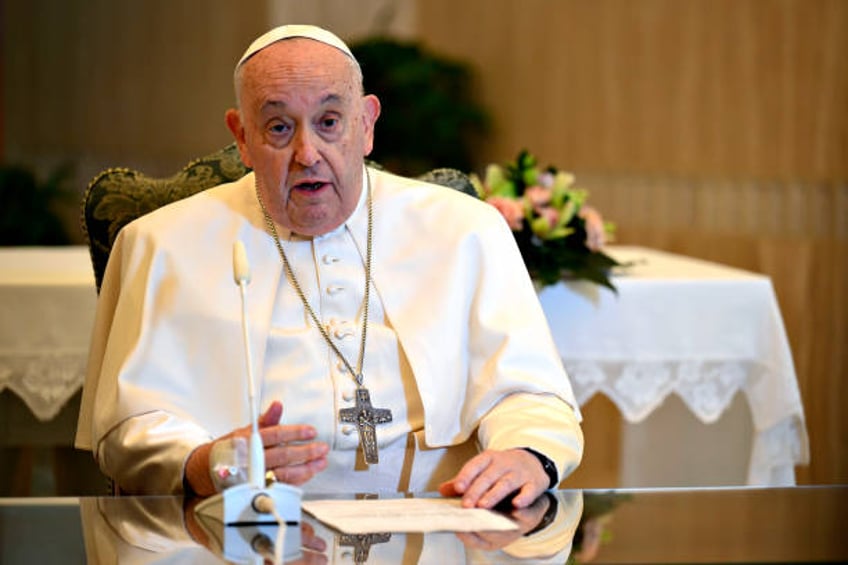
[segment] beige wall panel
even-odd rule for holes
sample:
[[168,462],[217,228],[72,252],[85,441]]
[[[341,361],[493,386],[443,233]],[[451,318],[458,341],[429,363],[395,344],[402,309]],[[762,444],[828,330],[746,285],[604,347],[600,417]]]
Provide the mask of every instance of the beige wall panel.
[[848,56],[848,4],[842,0],[597,0],[592,2],[559,0],[473,0],[461,2],[430,0],[419,3],[419,33],[433,49],[469,60],[477,66],[480,98],[492,110],[498,130],[480,149],[481,162],[509,159],[524,146],[543,159],[574,170],[649,172],[767,178],[839,179],[848,176]]
[[266,27],[265,3],[257,0],[235,3],[224,0],[82,1],[12,0],[4,2],[4,159],[46,169],[58,162],[74,162],[82,179],[86,179],[105,166],[136,166],[157,175],[172,172],[190,157],[198,156],[229,142],[230,136],[224,123],[223,112],[233,104],[231,70],[249,40]]

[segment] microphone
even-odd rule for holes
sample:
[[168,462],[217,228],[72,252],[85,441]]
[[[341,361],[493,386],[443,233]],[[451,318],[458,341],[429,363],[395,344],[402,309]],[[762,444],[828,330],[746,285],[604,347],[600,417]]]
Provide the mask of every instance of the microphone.
[[251,422],[251,430],[249,442],[248,481],[225,489],[201,502],[194,508],[200,523],[211,534],[223,542],[224,554],[244,556],[251,553],[250,547],[243,547],[244,534],[238,535],[235,530],[246,527],[260,527],[275,524],[281,529],[285,528],[284,547],[289,549],[285,557],[300,555],[301,490],[293,486],[277,482],[265,486],[265,471],[264,448],[259,430],[247,312],[247,286],[250,282],[251,275],[244,244],[237,240],[233,246],[233,278],[240,291],[241,307],[242,334],[245,353],[247,383],[247,397]]
[[248,481],[257,488],[263,489],[265,480],[264,449],[258,426],[258,410],[255,398],[255,385],[250,348],[246,302],[246,289],[251,277],[244,244],[238,239],[233,245],[233,272],[234,280],[240,289],[241,303],[242,333],[245,353],[248,393],[248,401],[250,410],[252,427],[249,446]]
[[245,286],[250,283],[251,278],[250,269],[244,245],[239,239],[234,243],[233,250],[233,274],[235,283],[241,287]]

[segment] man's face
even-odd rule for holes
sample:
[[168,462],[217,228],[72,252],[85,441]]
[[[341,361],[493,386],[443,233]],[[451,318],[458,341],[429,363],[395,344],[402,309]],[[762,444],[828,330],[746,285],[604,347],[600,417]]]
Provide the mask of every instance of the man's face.
[[276,42],[255,55],[243,65],[240,95],[240,111],[229,110],[226,123],[236,137],[243,162],[255,171],[261,196],[274,220],[287,229],[303,235],[320,235],[331,231],[346,221],[355,208],[362,190],[362,160],[372,150],[374,125],[381,109],[375,96],[363,96],[351,61],[343,53],[331,46],[310,39],[294,38]]

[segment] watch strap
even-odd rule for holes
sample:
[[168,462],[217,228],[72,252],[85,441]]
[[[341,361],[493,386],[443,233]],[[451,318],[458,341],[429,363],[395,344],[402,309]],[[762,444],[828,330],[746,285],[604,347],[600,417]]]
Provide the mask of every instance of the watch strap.
[[529,447],[523,447],[523,449],[538,459],[549,479],[548,489],[554,488],[558,484],[559,480],[557,469],[553,462],[545,455]]

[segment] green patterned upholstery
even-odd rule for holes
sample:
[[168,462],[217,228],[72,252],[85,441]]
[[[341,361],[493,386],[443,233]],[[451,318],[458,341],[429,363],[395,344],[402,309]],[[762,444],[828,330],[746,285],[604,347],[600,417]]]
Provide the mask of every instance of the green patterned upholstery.
[[[250,171],[241,161],[237,147],[234,143],[214,153],[191,162],[175,175],[164,179],[151,178],[137,171],[124,168],[112,168],[98,174],[90,183],[83,197],[81,224],[90,252],[97,288],[99,292],[111,248],[120,229],[133,220],[162,206],[223,183],[237,180]],[[423,180],[450,187],[477,196],[468,176],[456,169],[436,169],[418,177]]]
[[456,169],[450,168],[436,168],[421,175],[417,178],[424,181],[452,188],[469,195],[478,198],[479,196],[470,179],[466,174]]

